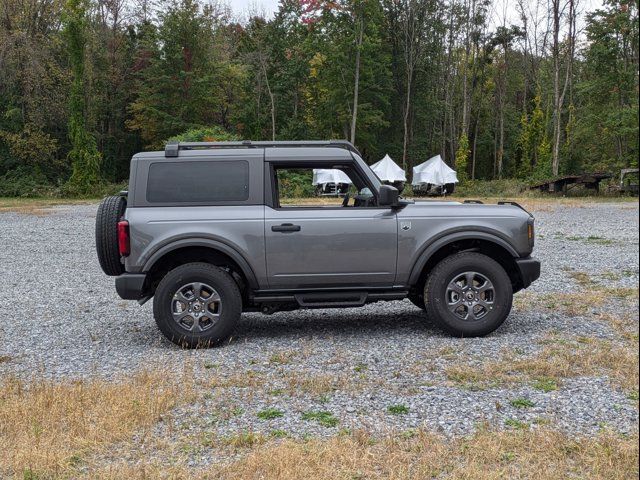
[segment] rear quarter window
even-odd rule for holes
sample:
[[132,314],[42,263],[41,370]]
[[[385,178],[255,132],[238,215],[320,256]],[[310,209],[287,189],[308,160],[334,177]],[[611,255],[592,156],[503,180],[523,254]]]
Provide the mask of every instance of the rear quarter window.
[[241,202],[246,201],[249,197],[249,164],[245,161],[199,161],[157,162],[150,165],[148,174],[146,198],[149,203],[194,203]]

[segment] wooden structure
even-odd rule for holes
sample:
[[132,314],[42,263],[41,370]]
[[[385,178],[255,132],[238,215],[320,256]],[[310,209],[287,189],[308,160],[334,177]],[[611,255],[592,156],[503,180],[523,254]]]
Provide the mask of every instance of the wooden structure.
[[639,187],[638,176],[640,170],[637,168],[629,168],[621,170],[620,183],[620,189],[621,193],[633,195],[638,195],[639,191]]
[[569,175],[555,178],[531,185],[529,188],[533,190],[536,189],[543,192],[554,193],[565,193],[571,188],[581,185],[589,189],[599,191],[599,185],[601,181],[613,177],[609,174],[600,172],[589,173],[578,175]]

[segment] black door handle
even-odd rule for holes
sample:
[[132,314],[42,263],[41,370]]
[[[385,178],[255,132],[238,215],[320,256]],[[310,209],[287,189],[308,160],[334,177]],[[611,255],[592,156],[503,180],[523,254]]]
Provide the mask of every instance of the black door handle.
[[291,232],[300,231],[301,229],[300,225],[296,225],[289,223],[284,223],[286,224],[276,225],[271,227],[271,230],[275,232]]

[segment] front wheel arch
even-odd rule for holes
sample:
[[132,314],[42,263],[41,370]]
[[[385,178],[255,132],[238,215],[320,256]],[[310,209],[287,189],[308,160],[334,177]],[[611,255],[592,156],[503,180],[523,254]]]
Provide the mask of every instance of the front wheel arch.
[[519,255],[511,246],[501,239],[487,234],[480,235],[476,234],[471,234],[455,237],[446,237],[426,248],[414,266],[410,275],[409,281],[412,291],[418,294],[422,294],[426,280],[430,273],[437,264],[449,256],[466,251],[484,254],[499,263],[509,276],[514,294],[523,288],[522,278],[516,262]]

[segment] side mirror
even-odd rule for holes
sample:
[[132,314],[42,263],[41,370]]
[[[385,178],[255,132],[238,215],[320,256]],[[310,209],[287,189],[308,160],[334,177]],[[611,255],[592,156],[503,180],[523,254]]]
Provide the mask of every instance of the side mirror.
[[395,187],[388,185],[381,185],[379,192],[379,197],[378,202],[379,206],[384,207],[382,206],[394,207],[398,206],[399,195],[399,191]]

